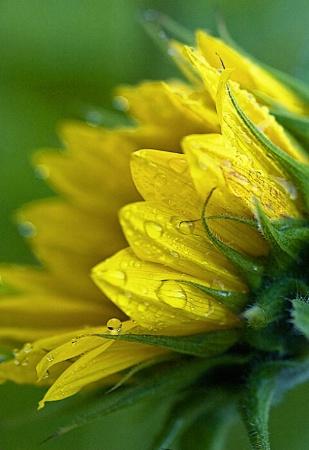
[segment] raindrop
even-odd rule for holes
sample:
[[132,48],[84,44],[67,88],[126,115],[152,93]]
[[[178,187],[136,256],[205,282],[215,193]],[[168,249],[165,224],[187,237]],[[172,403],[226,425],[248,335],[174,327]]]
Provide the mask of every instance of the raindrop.
[[217,279],[213,279],[212,286],[214,289],[218,289],[218,288],[222,290],[224,290],[225,286],[223,282],[221,280]]
[[167,182],[167,178],[165,174],[163,173],[158,173],[155,177],[154,182],[154,186],[158,188],[161,188],[165,186]]
[[146,233],[150,238],[155,240],[160,238],[161,237],[163,233],[163,229],[161,225],[153,221],[146,221],[144,224],[144,228]]
[[29,353],[31,352],[33,348],[31,344],[30,343],[26,343],[23,348],[23,350],[25,353]]
[[161,286],[157,292],[157,296],[160,300],[169,305],[173,307],[182,309],[186,307],[187,301],[187,297],[186,293],[182,287],[179,283],[173,280],[168,280],[163,282]]
[[119,319],[115,318],[111,318],[113,319],[108,320],[107,325],[108,330],[112,333],[118,333],[121,331],[122,327],[122,323]]
[[46,165],[40,164],[39,164],[35,166],[34,171],[35,176],[40,179],[45,180],[49,177],[50,174],[49,169]]
[[147,302],[142,302],[144,303],[139,303],[137,306],[138,311],[142,313],[148,310],[149,308],[149,303]]
[[15,350],[14,348],[12,352],[14,357],[17,357],[19,354],[19,349],[15,348]]
[[170,159],[168,163],[170,167],[171,168],[177,173],[181,174],[185,172],[187,169],[188,165],[186,160],[185,159],[173,158],[171,159]]
[[126,275],[123,271],[115,270],[110,270],[106,272],[106,275],[111,283],[111,284],[115,284],[118,286],[124,285],[126,281]]
[[171,218],[171,222],[172,224],[181,234],[186,235],[192,234],[194,230],[195,224],[194,226],[194,222],[190,221],[185,221],[178,218],[174,216],[174,217]]
[[296,187],[289,181],[283,178],[277,177],[273,177],[273,178],[285,191],[289,196],[291,200],[295,200],[296,199],[298,194],[297,191]]
[[20,365],[24,367],[28,366],[29,362],[29,361],[28,357],[24,358],[20,363]]
[[49,378],[50,374],[49,371],[47,371],[43,374],[42,379],[46,379]]
[[[49,362],[52,362],[54,359],[54,357],[51,353],[46,356],[46,360]],[[72,342],[73,344],[73,341]]]
[[30,238],[34,237],[37,233],[37,229],[32,223],[28,221],[24,221],[18,225],[18,231],[21,236],[25,238]]
[[129,103],[127,99],[125,97],[121,96],[116,96],[113,100],[113,104],[114,108],[120,111],[124,112],[128,111],[129,107]]
[[78,339],[77,338],[73,338],[71,341],[72,346],[73,345],[76,345],[78,341]]

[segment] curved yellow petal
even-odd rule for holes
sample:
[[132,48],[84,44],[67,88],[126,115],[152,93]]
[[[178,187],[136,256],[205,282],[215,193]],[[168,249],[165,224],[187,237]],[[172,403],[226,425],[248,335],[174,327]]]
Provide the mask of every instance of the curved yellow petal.
[[247,89],[260,91],[265,94],[274,99],[285,108],[287,108],[296,113],[308,115],[309,109],[308,105],[300,97],[295,94],[264,69],[256,64],[246,56],[239,53],[220,40],[209,35],[201,31],[197,33],[198,47],[202,54],[209,64],[218,69],[222,69],[222,61],[226,68],[234,68],[232,79],[236,81]]
[[[230,88],[226,85],[229,74],[225,72],[222,76],[218,93],[219,110],[222,111],[222,133],[228,144],[230,155],[229,159],[222,159],[221,155],[217,156],[228,185],[236,196],[242,199],[248,207],[254,210],[252,202],[253,196],[257,197],[268,216],[272,218],[298,217],[303,207],[302,201],[297,193],[297,189],[287,177],[278,163],[269,156],[259,141],[250,131],[237,112],[231,98],[228,89],[231,89],[241,107],[245,106],[246,115],[257,125],[261,117],[270,117],[266,107],[260,107],[253,98],[249,97],[233,83]],[[265,130],[265,135],[277,145],[281,144],[282,150],[292,152],[291,148],[284,144],[280,131],[281,127],[270,118],[269,133]]]
[[222,253],[220,253],[208,239],[202,227],[201,221],[193,221],[187,216],[176,216],[174,210],[164,205],[147,202],[128,205],[123,208],[120,215],[120,220],[129,244],[137,256],[144,261],[162,264],[174,270],[200,279],[204,284],[208,283],[209,287],[220,287],[224,290],[246,291],[246,287]]
[[148,345],[130,342],[120,341],[109,341],[89,351],[82,356],[60,375],[47,392],[39,404],[39,409],[43,407],[46,401],[57,401],[68,397],[76,393],[86,386],[108,376],[147,360],[166,353],[166,350]]
[[138,324],[151,330],[163,329],[163,334],[171,332],[177,334],[187,334],[186,329],[187,325],[193,325],[189,329],[191,333],[193,326],[199,333],[204,327],[204,331],[234,326],[239,322],[234,314],[221,304],[204,292],[186,282],[199,283],[209,287],[207,281],[197,279],[186,274],[182,274],[159,264],[145,262],[136,257],[130,249],[126,249],[119,252],[111,258],[98,265],[93,269],[92,276],[95,282],[111,300]]

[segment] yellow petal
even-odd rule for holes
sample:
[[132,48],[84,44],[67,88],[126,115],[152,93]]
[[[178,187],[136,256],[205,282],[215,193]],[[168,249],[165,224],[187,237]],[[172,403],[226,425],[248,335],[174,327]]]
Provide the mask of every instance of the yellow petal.
[[[118,208],[133,198],[138,198],[129,173],[129,166],[130,154],[135,148],[134,144],[130,143],[116,131],[112,133],[101,129],[78,124],[72,124],[68,123],[61,128],[61,135],[69,148],[67,152],[45,151],[37,154],[34,160],[38,171],[42,173],[46,181],[69,198],[75,204],[89,213],[115,221],[115,214]],[[122,184],[118,183],[121,176]],[[113,214],[112,218],[106,215]]]
[[128,205],[122,209],[120,218],[127,240],[137,256],[142,260],[161,264],[181,273],[185,273],[193,277],[199,278],[201,283],[217,288],[221,285],[222,290],[235,291],[245,291],[246,287],[223,255],[213,245],[207,238],[200,221],[193,221],[187,216],[176,216],[174,210],[163,205],[147,202]]
[[151,150],[142,150],[132,154],[131,166],[132,176],[137,187],[143,198],[147,201],[161,202],[173,208],[177,214],[187,216],[192,220],[199,219],[204,202],[199,196],[194,187],[185,155],[173,154],[166,152]]
[[274,99],[285,108],[287,108],[296,113],[303,114],[308,114],[308,105],[299,97],[277,80],[268,72],[248,58],[228,46],[223,42],[203,32],[198,32],[197,36],[198,40],[198,46],[202,54],[210,65],[218,69],[222,68],[222,64],[219,58],[220,57],[226,68],[236,68],[231,78],[246,88],[253,90],[258,90]]
[[[183,147],[188,160],[194,184],[201,197],[206,199],[214,187],[216,187],[207,205],[206,216],[215,216],[224,215],[244,219],[253,220],[254,216],[251,209],[237,196],[230,189],[225,178],[222,164],[232,158],[233,153],[227,141],[222,135],[209,134],[207,135],[192,135],[183,140]],[[268,250],[268,245],[260,233],[255,229],[236,221],[229,221],[226,219],[209,220],[208,224],[215,234],[219,235],[224,242],[227,242],[240,252],[254,256],[259,256],[267,254]],[[251,186],[253,196],[256,192],[256,187]]]
[[136,87],[123,87],[118,90],[119,97],[126,102],[129,113],[143,125],[148,124],[162,129],[167,133],[178,134],[178,142],[185,134],[190,134],[194,129],[196,133],[203,133],[218,130],[219,126],[218,119],[215,113],[214,104],[211,102],[208,94],[203,92],[195,93],[191,87],[180,82],[171,82],[167,83],[159,82],[143,83]]
[[111,300],[129,316],[140,325],[149,329],[162,329],[164,334],[169,333],[186,334],[187,325],[193,325],[187,329],[196,328],[197,332],[201,331],[201,327],[205,330],[219,329],[236,325],[238,321],[233,313],[199,289],[185,283],[185,281],[206,283],[192,277],[172,270],[159,264],[144,262],[138,259],[130,249],[125,249],[104,262],[96,266],[93,270],[92,276],[95,282]]
[[114,341],[110,341],[90,351],[81,357],[75,362],[65,371],[60,376],[47,392],[42,400],[39,404],[39,409],[43,407],[46,401],[53,401],[63,399],[76,393],[85,386],[95,382],[127,368],[167,352],[159,347],[154,347],[147,345],[123,341]]
[[[302,208],[302,200],[298,197],[296,188],[283,172],[279,164],[270,157],[258,140],[250,131],[238,114],[230,97],[226,83],[229,75],[227,70],[222,76],[218,93],[219,110],[222,111],[222,133],[228,143],[230,154],[229,159],[222,159],[221,155],[216,156],[220,162],[227,184],[235,195],[243,200],[253,212],[254,208],[252,202],[253,196],[258,198],[267,215],[272,218],[295,217],[299,216]],[[288,141],[283,141],[280,132],[281,128],[269,114],[266,107],[260,107],[252,97],[248,97],[245,91],[239,89],[236,84],[232,84],[233,93],[248,117],[256,124],[263,117],[269,117],[269,125],[265,131],[266,136],[277,145],[281,142],[281,148],[291,154],[292,150],[288,145]]]

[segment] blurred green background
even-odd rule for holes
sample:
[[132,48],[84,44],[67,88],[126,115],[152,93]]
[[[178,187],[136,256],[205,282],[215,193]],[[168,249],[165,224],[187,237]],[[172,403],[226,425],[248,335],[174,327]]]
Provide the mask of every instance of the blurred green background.
[[[166,78],[177,75],[177,70],[144,31],[137,19],[139,12],[151,8],[164,12],[189,29],[201,28],[216,31],[216,13],[223,17],[231,35],[243,47],[264,62],[290,73],[306,81],[309,73],[309,2],[305,0],[227,0],[218,1],[106,0],[0,0],[0,160],[1,205],[0,214],[0,257],[2,261],[25,263],[33,261],[30,252],[18,234],[12,219],[15,210],[25,202],[48,195],[49,191],[42,181],[35,177],[29,160],[32,151],[39,148],[60,145],[55,130],[59,122],[65,118],[89,119],[89,115],[102,122],[109,121],[102,108],[111,110],[113,88],[122,83],[135,83],[143,79]],[[167,402],[131,408],[62,438],[40,446],[39,442],[53,432],[62,421],[56,418],[62,407],[55,403],[42,412],[36,412],[36,403],[43,393],[33,388],[5,385],[0,390],[0,450],[64,449],[119,450],[147,450],[150,437],[155,431],[153,424],[163,418],[167,408]],[[304,450],[309,448],[309,430],[306,426],[309,409],[309,384],[288,395],[283,403],[272,411],[273,450]],[[247,443],[239,427],[230,438],[230,449],[247,449]]]

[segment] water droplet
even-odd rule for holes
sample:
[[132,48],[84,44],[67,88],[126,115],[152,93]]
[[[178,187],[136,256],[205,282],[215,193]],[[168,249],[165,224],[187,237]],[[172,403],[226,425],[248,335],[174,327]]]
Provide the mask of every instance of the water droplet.
[[194,223],[195,222],[182,220],[177,217],[174,216],[171,218],[171,222],[172,224],[181,234],[186,235],[192,234],[195,226]]
[[208,158],[205,154],[201,153],[198,159],[198,163],[200,168],[205,171],[208,169]]
[[49,169],[46,165],[40,164],[38,164],[34,169],[35,176],[40,179],[45,180],[49,177],[50,173]]
[[161,286],[157,292],[157,296],[160,300],[169,305],[173,307],[182,309],[186,307],[187,301],[187,296],[185,291],[179,283],[173,280],[169,280],[163,282]]
[[32,223],[28,221],[24,221],[18,225],[18,231],[21,236],[25,238],[30,238],[34,237],[37,233],[37,229]]
[[116,96],[113,100],[113,107],[118,110],[124,112],[128,111],[129,107],[129,103],[127,99],[125,97],[121,96]]
[[167,182],[167,178],[165,174],[163,173],[158,173],[155,177],[154,182],[154,186],[158,188],[161,188],[165,186]]
[[20,365],[24,367],[28,366],[29,362],[29,360],[27,356],[26,358],[24,358],[21,362],[20,360]]
[[124,293],[125,297],[130,298],[132,297],[132,292],[128,291],[124,291]]
[[221,280],[217,279],[213,279],[212,286],[215,290],[216,289],[224,290],[225,285],[224,284]]
[[175,158],[171,158],[168,163],[170,167],[171,168],[177,173],[181,174],[185,172],[187,169],[188,165],[186,160],[185,159]]
[[[46,359],[48,362],[52,362],[54,359],[54,357],[51,353],[46,356]],[[71,342],[73,343],[73,339]]]
[[170,251],[171,256],[175,257],[173,258],[178,258],[179,257],[179,253],[175,251],[170,250],[172,251]]
[[163,227],[159,224],[153,221],[146,221],[144,224],[144,228],[147,235],[152,239],[158,239],[162,236],[163,232]]
[[139,303],[137,306],[138,311],[142,313],[148,310],[149,308],[149,303],[147,302],[142,302],[144,303]]
[[111,284],[115,284],[118,286],[122,286],[125,284],[126,280],[126,275],[123,271],[115,270],[110,270],[105,273],[111,283]]
[[14,363],[16,366],[20,365],[20,361],[16,359],[15,358]]
[[12,352],[14,357],[17,357],[19,354],[19,349],[15,348],[15,350],[14,348]]
[[42,379],[46,379],[49,378],[50,374],[49,371],[47,371],[43,374]]
[[26,343],[23,348],[23,351],[26,353],[30,353],[32,351],[33,347],[31,343]]
[[298,194],[297,191],[296,187],[289,181],[283,178],[277,177],[272,177],[285,191],[289,196],[291,200],[295,200],[296,199]]
[[73,338],[71,341],[72,346],[73,345],[76,345],[78,341],[78,339],[77,338]]
[[115,318],[111,318],[113,319],[108,320],[107,325],[108,330],[113,333],[118,333],[121,331],[122,327],[122,323],[119,319]]

